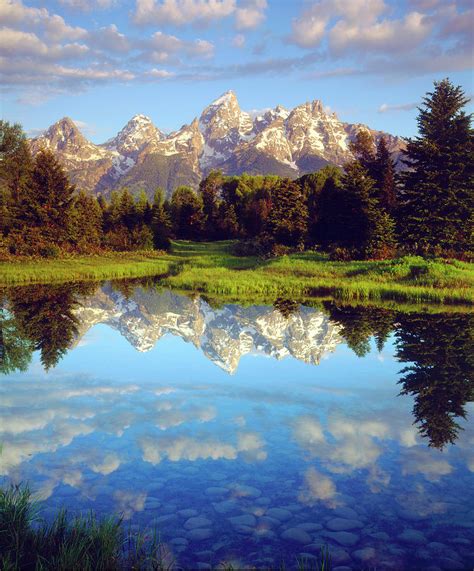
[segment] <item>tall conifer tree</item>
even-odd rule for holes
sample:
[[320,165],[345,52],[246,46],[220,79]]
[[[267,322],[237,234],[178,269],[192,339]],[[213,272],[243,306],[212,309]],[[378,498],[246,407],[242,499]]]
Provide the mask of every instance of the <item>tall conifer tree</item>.
[[471,117],[462,110],[468,101],[461,87],[456,87],[447,79],[435,83],[435,89],[424,98],[418,117],[419,136],[408,140],[404,161],[409,169],[403,175],[404,189],[401,199],[401,229],[404,241],[410,250],[419,254],[440,254],[462,256],[472,253],[473,208],[474,204],[473,133],[471,126]]

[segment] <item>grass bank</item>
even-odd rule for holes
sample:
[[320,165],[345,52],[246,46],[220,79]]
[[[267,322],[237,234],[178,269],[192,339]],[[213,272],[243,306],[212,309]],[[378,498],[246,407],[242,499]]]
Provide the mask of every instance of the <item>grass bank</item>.
[[315,252],[305,252],[263,261],[255,257],[237,257],[232,254],[232,242],[199,243],[175,241],[171,252],[163,255],[148,253],[119,254],[95,258],[87,257],[35,262],[0,263],[0,284],[7,285],[88,279],[105,279],[160,275],[162,285],[171,288],[233,298],[258,298],[282,296],[305,298],[312,297],[329,297],[347,301],[393,301],[401,303],[474,305],[474,265],[460,261],[427,260],[417,257],[405,257],[393,260],[338,262],[330,261],[325,255]]
[[[157,532],[145,533],[126,531],[121,517],[110,517],[99,520],[91,512],[85,517],[68,518],[65,510],[59,511],[52,523],[47,523],[40,518],[41,504],[33,499],[30,489],[26,486],[22,485],[0,489],[0,568],[4,571],[17,571],[31,569],[38,571],[68,571],[79,568],[84,571],[153,570],[162,571],[180,569],[173,556],[164,543],[160,543]],[[299,571],[331,571],[332,565],[328,547],[323,547],[319,559],[297,560],[295,565]],[[233,565],[223,562],[214,568],[223,571],[234,571]],[[276,567],[281,571],[285,571],[285,563]]]
[[169,268],[169,262],[164,260],[163,255],[157,252],[143,251],[144,252],[109,253],[98,256],[75,256],[58,259],[25,259],[16,261],[0,262],[0,285],[17,285],[24,284],[66,282],[71,281],[95,281],[107,279],[115,279],[158,275],[167,273]]

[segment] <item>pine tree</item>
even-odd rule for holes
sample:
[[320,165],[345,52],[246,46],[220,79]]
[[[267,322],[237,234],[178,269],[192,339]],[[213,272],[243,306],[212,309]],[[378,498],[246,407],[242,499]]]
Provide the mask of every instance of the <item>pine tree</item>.
[[201,196],[195,193],[190,187],[184,186],[180,186],[174,191],[171,201],[171,217],[175,236],[179,238],[192,240],[200,238],[202,234],[203,222],[202,201]]
[[356,159],[373,179],[373,169],[376,158],[376,147],[374,139],[371,133],[367,129],[362,129],[356,133],[355,140],[350,143],[350,149]]
[[219,212],[220,194],[223,178],[221,171],[212,171],[200,182],[199,189],[202,199],[203,205],[204,227],[204,234],[206,239],[216,239],[219,225]]
[[390,214],[394,213],[397,205],[396,179],[395,164],[390,155],[385,137],[381,137],[377,145],[377,150],[372,171],[375,182],[376,195],[382,208],[384,208],[386,212]]
[[377,199],[373,197],[374,180],[369,176],[367,171],[358,160],[345,166],[345,173],[342,179],[342,187],[341,200],[339,206],[339,222],[341,233],[340,241],[343,246],[357,250],[362,257],[380,259],[389,257],[393,254],[395,246],[395,227],[393,219],[381,209]]
[[164,189],[158,188],[155,193],[152,209],[152,218],[151,227],[153,234],[153,244],[155,249],[164,250],[168,250],[170,247],[171,221],[168,213],[164,206]]
[[103,212],[97,199],[87,195],[82,191],[76,196],[72,211],[70,225],[71,223],[70,238],[72,243],[81,251],[89,251],[100,246],[103,239]]
[[8,121],[0,120],[0,188],[7,190],[11,198],[15,204],[19,203],[23,193],[29,184],[33,160],[30,153],[26,136],[20,124],[10,124]]
[[149,209],[149,204],[147,196],[145,191],[141,190],[138,196],[135,200],[134,208],[135,212],[135,225],[140,225],[145,224],[145,218],[148,207]]
[[272,207],[267,224],[267,230],[277,243],[288,246],[303,246],[307,235],[307,223],[308,213],[304,197],[298,184],[290,179],[282,179],[276,186],[272,193]]
[[136,224],[136,214],[135,203],[133,197],[128,188],[124,188],[120,196],[119,213],[119,221],[126,227],[129,232],[133,230],[133,229]]
[[404,189],[401,197],[400,226],[404,241],[408,250],[422,255],[426,254],[468,256],[472,249],[474,192],[473,149],[473,131],[471,127],[471,117],[462,110],[468,101],[461,87],[456,87],[446,79],[435,83],[435,90],[427,94],[420,109],[418,118],[419,136],[408,140],[404,161],[408,168],[403,177]]
[[225,239],[233,239],[239,237],[239,225],[234,205],[223,202],[219,211],[219,227],[222,233],[222,237]]
[[313,232],[311,239],[315,242],[326,248],[341,241],[346,229],[346,215],[341,205],[345,195],[340,187],[340,183],[334,177],[329,177],[325,182],[318,197],[317,204],[317,218],[314,222],[314,226],[310,223],[310,228]]
[[39,229],[44,239],[51,244],[61,245],[69,239],[68,232],[74,193],[75,189],[70,183],[64,169],[51,151],[46,150],[38,153],[35,159],[28,191],[23,198],[22,204],[23,212],[23,218],[27,226]]

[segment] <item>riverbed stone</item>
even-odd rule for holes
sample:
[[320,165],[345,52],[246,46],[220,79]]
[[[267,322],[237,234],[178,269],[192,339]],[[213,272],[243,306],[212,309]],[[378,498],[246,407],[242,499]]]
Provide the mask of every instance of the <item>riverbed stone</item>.
[[356,520],[358,519],[359,515],[355,510],[349,507],[338,507],[332,510],[332,514],[337,517]]
[[304,530],[299,528],[293,527],[295,528],[289,528],[284,531],[281,535],[282,539],[291,541],[305,545],[311,543],[312,539],[310,535]]
[[211,503],[217,513],[223,514],[231,512],[235,510],[237,506],[235,500],[223,500],[225,501]]
[[187,520],[184,524],[184,528],[188,530],[199,528],[205,528],[211,526],[212,524],[211,520],[201,516],[197,516],[199,517],[192,517],[188,519]]
[[230,487],[232,492],[233,496],[237,497],[252,498],[257,498],[261,496],[261,491],[257,488],[251,486],[239,484],[235,484]]
[[465,565],[459,561],[451,558],[445,557],[441,557],[439,560],[439,564],[442,569],[448,571],[460,571],[466,569]]
[[244,514],[246,515],[237,516],[228,518],[231,524],[235,526],[242,526],[240,525],[255,527],[255,526],[257,522],[256,517],[251,514]]
[[206,488],[204,493],[209,496],[216,497],[214,498],[222,497],[226,496],[229,492],[230,491],[226,488],[214,486],[213,486]]
[[368,534],[369,536],[370,537],[377,540],[387,542],[390,538],[390,536],[385,532],[373,532],[375,533],[370,533]]
[[254,532],[254,528],[246,525],[236,525],[235,527],[234,525],[234,530],[238,533],[242,535],[252,535]]
[[348,563],[352,560],[348,552],[344,549],[340,547],[333,547],[329,549],[329,550],[331,557],[332,562],[336,564],[343,564]]
[[262,496],[256,499],[255,502],[257,505],[266,506],[270,504],[271,502],[270,498]]
[[276,519],[265,515],[266,516],[261,516],[258,520],[258,527],[263,529],[270,528],[278,527],[281,523],[280,521]]
[[187,539],[182,537],[177,537],[170,540],[170,543],[174,545],[182,545],[187,546],[189,543]]
[[274,518],[280,521],[281,522],[285,521],[293,517],[293,513],[289,511],[282,508],[271,508],[267,510],[266,515],[270,517]]
[[327,532],[323,535],[344,546],[353,546],[357,544],[359,540],[359,535],[350,532],[344,531],[339,531],[335,532]]
[[355,529],[359,529],[363,527],[363,525],[360,521],[356,520],[341,518],[332,518],[326,523],[326,527],[332,531],[349,531]]
[[196,565],[196,569],[201,570],[211,570],[212,568],[212,567],[209,563],[203,562],[197,562]]
[[358,561],[365,563],[371,561],[375,559],[376,553],[375,549],[371,547],[365,547],[365,548],[357,550],[352,553],[352,557]]
[[168,514],[166,515],[160,516],[155,518],[151,521],[151,525],[158,528],[167,524],[175,523],[178,519],[178,517],[174,514]]
[[417,530],[413,529],[405,529],[402,533],[398,535],[398,540],[405,543],[422,545],[426,543],[426,539],[425,535],[421,532]]
[[186,509],[180,510],[177,512],[178,515],[187,519],[193,517],[198,516],[199,512],[197,510],[189,508],[190,509]]
[[323,529],[323,527],[321,524],[308,522],[306,523],[302,523],[295,526],[296,527],[304,530],[308,532],[312,532],[319,531]]
[[416,522],[422,521],[427,519],[428,515],[422,514],[417,512],[413,509],[407,508],[399,508],[397,511],[397,515],[401,518],[407,521]]
[[150,492],[155,492],[161,490],[164,486],[165,485],[161,482],[154,482],[147,486],[147,491]]
[[314,553],[320,553],[322,548],[324,547],[324,543],[322,542],[318,542],[314,541],[314,542],[304,546],[306,551],[310,551]]
[[189,531],[188,530],[187,537],[192,541],[202,541],[210,538],[214,535],[211,529],[201,528],[196,528]]

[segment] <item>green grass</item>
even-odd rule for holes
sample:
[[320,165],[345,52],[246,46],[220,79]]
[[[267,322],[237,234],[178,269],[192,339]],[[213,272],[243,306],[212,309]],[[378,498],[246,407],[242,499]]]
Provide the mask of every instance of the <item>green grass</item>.
[[164,260],[162,254],[149,251],[142,252],[112,253],[99,256],[77,256],[59,259],[42,259],[32,260],[28,259],[10,262],[0,262],[0,285],[11,285],[76,281],[95,281],[105,279],[114,279],[165,274],[169,268],[169,262]]
[[169,254],[137,253],[119,254],[102,257],[80,257],[63,260],[47,260],[36,262],[0,263],[0,284],[14,284],[146,276],[161,275],[163,286],[183,291],[197,291],[212,296],[238,299],[253,298],[273,298],[280,296],[307,298],[311,297],[334,298],[346,301],[391,301],[416,304],[461,304],[471,306],[474,302],[474,265],[466,262],[437,260],[425,260],[419,257],[405,257],[393,260],[337,262],[331,261],[322,253],[306,252],[263,261],[255,257],[237,257],[232,254],[232,242],[199,243],[175,241]]
[[[25,569],[32,569],[38,571],[69,571],[76,569],[87,571],[149,570],[164,571],[179,569],[172,554],[160,540],[155,531],[149,537],[143,533],[134,533],[125,531],[121,517],[110,517],[100,520],[91,512],[85,517],[79,516],[72,519],[68,518],[66,511],[60,510],[52,523],[48,524],[40,518],[41,504],[33,499],[30,489],[24,485],[13,485],[0,490],[0,568],[4,571],[19,571]],[[315,560],[300,559],[296,561],[298,571],[331,571],[332,566],[330,553],[326,545],[321,549],[320,558]],[[222,561],[216,568],[221,571],[233,571],[233,565]],[[283,571],[286,567],[283,563],[279,568]]]

